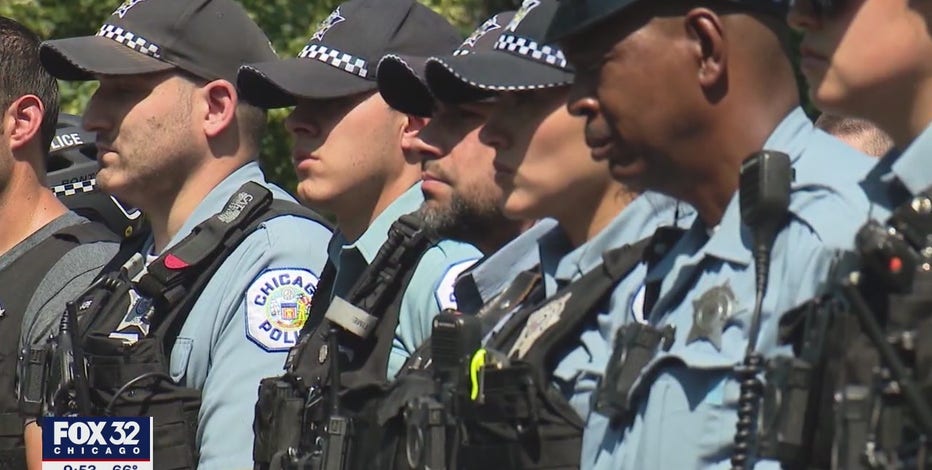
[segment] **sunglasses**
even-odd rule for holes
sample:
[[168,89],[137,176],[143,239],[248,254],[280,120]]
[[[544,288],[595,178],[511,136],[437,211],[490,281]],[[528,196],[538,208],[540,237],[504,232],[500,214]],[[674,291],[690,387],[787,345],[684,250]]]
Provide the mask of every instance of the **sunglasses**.
[[845,7],[847,2],[844,0],[790,0],[790,7],[799,11],[804,14],[813,16],[819,18],[831,18],[841,13]]

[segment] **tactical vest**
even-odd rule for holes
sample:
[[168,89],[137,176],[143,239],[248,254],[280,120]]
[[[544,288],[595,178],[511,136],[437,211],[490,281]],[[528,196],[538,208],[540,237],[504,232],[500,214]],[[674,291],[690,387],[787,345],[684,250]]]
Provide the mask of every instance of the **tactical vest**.
[[927,438],[932,434],[932,249],[932,191],[927,190],[894,211],[886,227],[871,221],[856,236],[857,251],[837,266],[831,292],[785,315],[781,321],[780,342],[794,346],[795,358],[777,358],[768,365],[768,377],[761,423],[761,456],[780,460],[786,468],[850,469],[871,468],[921,468],[929,465],[931,449]]
[[523,305],[532,305],[544,299],[543,287],[538,267],[521,273],[498,295],[480,308],[473,317],[449,309],[434,317],[431,338],[422,344],[401,369],[378,404],[376,413],[379,426],[385,430],[378,458],[373,460],[386,465],[370,468],[387,470],[424,469],[443,470],[449,466],[448,450],[456,438],[450,406],[461,391],[467,388],[469,360],[481,346],[482,339],[490,333],[507,314],[520,310]]
[[[269,190],[254,182],[248,182],[238,189],[220,212],[196,226],[189,235],[144,267],[139,244],[124,246],[107,273],[101,277],[72,305],[80,321],[65,328],[59,339],[73,339],[73,351],[58,351],[59,362],[72,355],[78,365],[72,368],[73,377],[57,378],[65,386],[50,390],[54,412],[59,415],[68,414],[111,416],[150,416],[154,418],[153,445],[155,468],[167,470],[196,468],[198,461],[196,438],[201,391],[174,382],[169,374],[170,354],[185,319],[211,277],[235,249],[264,222],[283,215],[303,217],[330,226],[320,215],[291,202],[274,200]],[[82,355],[86,360],[86,368],[80,367]]]
[[52,267],[67,253],[81,244],[107,241],[116,243],[120,239],[101,224],[93,222],[65,227],[39,243],[14,261],[0,273],[0,304],[3,310],[0,314],[0,456],[0,469],[15,469],[26,468],[23,444],[23,417],[19,412],[15,389],[15,382],[20,334],[25,312],[35,290]]
[[475,398],[464,397],[456,414],[460,425],[459,448],[453,452],[457,468],[468,469],[503,468],[526,469],[574,469],[579,467],[582,435],[584,421],[571,406],[560,390],[552,385],[553,371],[557,361],[573,347],[586,323],[593,321],[592,312],[607,301],[614,287],[640,263],[650,239],[607,252],[603,256],[603,263],[556,293],[541,304],[519,310],[487,345],[485,350],[506,352],[496,361],[485,360],[485,366],[478,371]]
[[[387,367],[404,293],[422,256],[434,244],[421,229],[421,222],[413,213],[401,217],[390,227],[388,239],[345,297],[334,297],[330,302],[315,301],[298,343],[289,353],[285,366],[286,375],[262,380],[256,410],[254,456],[256,468],[359,469],[382,466],[373,459],[377,454],[383,430],[375,423],[375,407],[386,386]],[[336,273],[332,266],[322,274],[320,282],[329,291]]]

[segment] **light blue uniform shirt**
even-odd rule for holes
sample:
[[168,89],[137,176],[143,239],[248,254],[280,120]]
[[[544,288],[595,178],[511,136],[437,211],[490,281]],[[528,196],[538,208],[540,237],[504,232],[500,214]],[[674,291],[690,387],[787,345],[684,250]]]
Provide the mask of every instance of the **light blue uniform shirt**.
[[[410,355],[430,336],[432,319],[444,308],[456,308],[456,301],[453,288],[456,277],[481,257],[481,252],[471,245],[450,240],[442,240],[426,251],[419,261],[402,299],[398,322],[388,363],[388,378],[394,377]],[[334,234],[328,249],[330,258],[337,271],[332,295],[345,295],[388,239],[389,228],[398,218],[419,208],[424,201],[419,182],[404,193],[379,214],[367,229],[356,241],[350,242],[339,231]]]
[[491,301],[506,289],[519,273],[536,267],[539,263],[538,239],[558,225],[556,221],[548,218],[539,221],[498,250],[484,257],[460,275],[455,284],[454,289],[459,311],[465,314],[476,314],[483,305]]
[[[559,288],[577,280],[601,264],[603,253],[651,236],[658,227],[676,225],[677,202],[666,196],[650,192],[637,197],[591,240],[574,249],[561,228],[556,228],[540,239],[541,268],[547,297],[554,295]],[[591,315],[579,337],[578,342],[558,363],[554,371],[554,382],[586,424],[586,433],[604,434],[605,420],[589,420],[591,396],[604,372],[611,353],[613,332],[617,323],[614,318],[621,311],[626,311],[635,293],[643,282],[645,268],[637,268],[619,282],[610,296],[608,303],[602,305]],[[681,204],[679,214],[685,215],[692,210]],[[592,451],[585,444],[581,455],[591,455]]]
[[930,125],[901,153],[895,149],[881,159],[864,180],[862,186],[872,203],[870,217],[884,224],[893,210],[908,201],[909,197],[917,195],[932,185],[932,149],[932,125]]
[[[203,393],[197,436],[200,453],[199,470],[223,470],[252,467],[253,430],[252,421],[259,383],[262,378],[281,374],[288,347],[287,342],[296,336],[300,325],[288,336],[282,331],[275,338],[258,335],[268,333],[258,327],[264,322],[257,317],[266,314],[262,306],[255,305],[256,295],[265,286],[264,278],[285,275],[295,282],[300,274],[314,283],[326,260],[326,243],[332,232],[320,224],[300,217],[282,216],[265,222],[238,246],[207,283],[184,323],[171,353],[170,376],[185,386],[201,389]],[[211,190],[168,244],[170,248],[188,235],[195,226],[223,209],[228,199],[247,181],[254,181],[271,190],[276,199],[295,201],[285,191],[267,182],[257,163],[251,162],[236,171]],[[279,288],[265,290],[271,299]]]
[[[739,386],[732,373],[733,367],[743,361],[755,296],[754,267],[750,248],[751,233],[742,225],[737,192],[727,207],[719,226],[710,230],[698,219],[669,255],[648,274],[647,282],[661,282],[660,296],[648,319],[655,326],[673,325],[677,332],[671,349],[658,355],[643,369],[632,393],[637,414],[627,428],[608,433],[595,463],[599,469],[670,469],[729,468],[735,431]],[[790,204],[791,218],[787,227],[778,235],[771,256],[769,287],[763,306],[761,329],[757,347],[766,357],[790,353],[789,348],[777,344],[778,321],[783,313],[807,301],[820,291],[837,251],[851,247],[855,233],[865,220],[869,206],[857,183],[875,161],[816,129],[798,107],[779,124],[763,148],[785,152],[791,157],[795,171]],[[724,289],[734,294],[733,310],[721,333],[721,351],[705,337],[686,342],[693,324],[694,304],[713,288]],[[756,468],[780,468],[775,462],[759,462]]]

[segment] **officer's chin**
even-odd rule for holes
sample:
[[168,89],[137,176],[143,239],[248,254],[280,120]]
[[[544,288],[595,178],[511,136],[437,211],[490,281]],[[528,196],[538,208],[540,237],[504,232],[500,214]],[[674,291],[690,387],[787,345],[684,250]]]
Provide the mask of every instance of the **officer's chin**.
[[641,186],[639,183],[643,181],[647,169],[645,160],[641,158],[609,158],[608,161],[610,175],[617,181],[628,186],[637,187]]

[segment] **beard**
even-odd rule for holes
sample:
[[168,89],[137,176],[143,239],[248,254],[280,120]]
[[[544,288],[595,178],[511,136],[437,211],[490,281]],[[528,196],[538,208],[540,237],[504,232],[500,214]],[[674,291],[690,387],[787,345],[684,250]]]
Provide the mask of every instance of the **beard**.
[[426,205],[421,208],[420,212],[423,219],[424,228],[439,238],[448,239],[470,243],[475,245],[477,241],[485,239],[503,225],[508,223],[498,206],[497,201],[479,199],[470,201],[458,194],[453,194],[449,205]]

